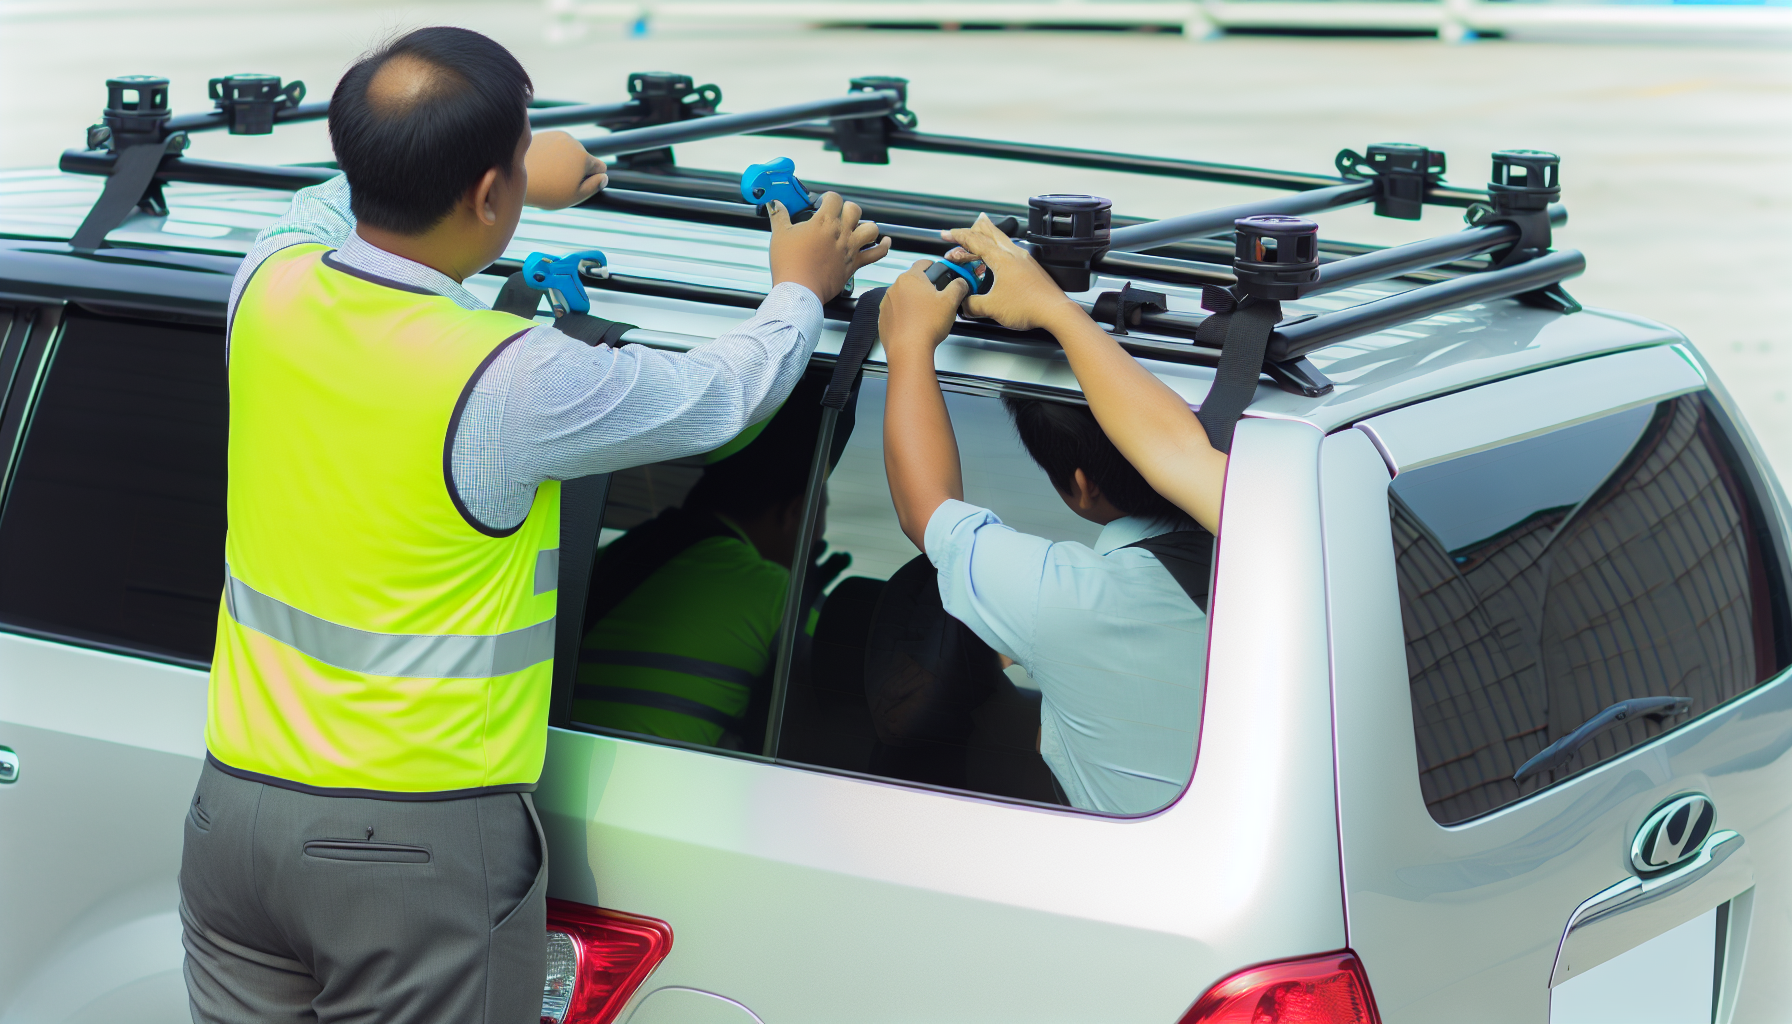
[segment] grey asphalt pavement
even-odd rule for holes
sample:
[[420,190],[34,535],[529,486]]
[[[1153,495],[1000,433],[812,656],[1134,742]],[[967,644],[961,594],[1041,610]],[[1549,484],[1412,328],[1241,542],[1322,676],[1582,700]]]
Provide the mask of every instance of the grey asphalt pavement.
[[[1589,272],[1569,287],[1584,302],[1659,319],[1684,330],[1715,363],[1785,478],[1792,478],[1792,293],[1792,52],[1782,46],[1488,41],[1452,47],[1433,40],[1233,37],[1207,43],[1145,32],[968,32],[829,30],[749,22],[675,27],[633,39],[620,24],[595,24],[576,39],[557,31],[535,0],[415,3],[327,0],[276,6],[201,0],[0,0],[0,167],[48,166],[98,115],[106,75],[147,72],[170,75],[177,110],[202,109],[207,77],[250,69],[303,79],[322,96],[352,58],[387,33],[425,24],[454,23],[488,32],[518,52],[543,95],[597,101],[621,98],[627,72],[677,70],[723,87],[726,109],[741,110],[839,93],[854,74],[897,74],[912,79],[911,102],[925,129],[1314,171],[1327,171],[1336,150],[1384,140],[1415,141],[1447,152],[1454,181],[1484,183],[1490,150],[1519,147],[1558,151],[1571,222],[1556,237],[1588,254]],[[889,167],[845,166],[810,144],[737,137],[680,147],[682,163],[729,168],[787,153],[813,178],[1016,200],[1045,191],[1104,193],[1125,213],[1167,215],[1263,194],[1250,189],[900,152]],[[293,161],[328,158],[323,128],[312,124],[265,138],[202,137],[190,153],[206,158]],[[1452,229],[1459,212],[1438,209],[1419,223],[1379,221],[1363,209],[1322,216],[1326,236],[1391,244]]]

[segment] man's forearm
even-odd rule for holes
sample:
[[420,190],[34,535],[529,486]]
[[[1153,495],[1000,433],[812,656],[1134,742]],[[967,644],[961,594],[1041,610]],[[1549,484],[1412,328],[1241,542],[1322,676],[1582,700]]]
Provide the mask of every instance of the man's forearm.
[[1045,326],[1061,344],[1099,424],[1120,451],[1153,488],[1187,512],[1210,531],[1217,529],[1227,457],[1210,446],[1203,428],[1184,400],[1122,349],[1078,306],[1068,304],[1052,313]]
[[932,362],[932,346],[915,346],[889,353],[889,374],[884,430],[886,471],[900,525],[917,548],[925,549],[925,530],[932,515],[946,499],[963,499],[963,486],[958,450],[944,398]]

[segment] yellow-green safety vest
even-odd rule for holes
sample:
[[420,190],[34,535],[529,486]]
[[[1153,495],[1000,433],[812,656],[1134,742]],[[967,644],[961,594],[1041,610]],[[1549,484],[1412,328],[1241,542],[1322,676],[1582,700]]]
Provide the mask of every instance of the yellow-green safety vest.
[[328,794],[403,794],[437,798],[533,788],[543,768],[554,643],[560,484],[543,483],[524,522],[510,530],[489,530],[463,508],[449,475],[455,427],[467,394],[482,368],[533,323],[507,313],[465,310],[448,298],[379,279],[335,262],[324,245],[301,245],[282,250],[259,266],[242,294],[230,332],[226,577],[210,680],[206,740],[211,759],[235,774]]

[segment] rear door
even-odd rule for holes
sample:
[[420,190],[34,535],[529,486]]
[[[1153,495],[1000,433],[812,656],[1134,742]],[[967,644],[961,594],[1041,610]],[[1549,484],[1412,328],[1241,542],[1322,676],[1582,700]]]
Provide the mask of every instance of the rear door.
[[55,304],[14,307],[4,345],[0,464],[5,470],[0,517],[0,742],[17,762],[16,777],[0,785],[0,1021],[186,1021],[177,885],[183,818],[203,755],[206,673],[215,627],[224,527],[225,382],[221,331],[213,325],[109,316]]
[[1502,381],[1380,416],[1326,438],[1321,478],[1338,737],[1339,806],[1350,944],[1363,955],[1387,1023],[1783,1020],[1792,792],[1792,640],[1782,499],[1745,433],[1692,352],[1667,347],[1617,354]]

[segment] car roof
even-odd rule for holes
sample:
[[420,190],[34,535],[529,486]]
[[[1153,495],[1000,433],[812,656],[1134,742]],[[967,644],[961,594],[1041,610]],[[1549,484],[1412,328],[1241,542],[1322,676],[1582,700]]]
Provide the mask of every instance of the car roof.
[[[1329,345],[1308,357],[1336,386],[1327,394],[1309,398],[1264,384],[1248,415],[1299,420],[1329,432],[1375,413],[1479,384],[1609,352],[1686,341],[1677,331],[1647,319],[1595,308],[1566,316],[1506,299],[1468,305]],[[771,287],[763,231],[602,209],[584,208],[560,211],[526,210],[506,258],[520,260],[533,252],[600,248],[614,267],[635,276],[761,292]],[[111,244],[242,257],[260,231],[289,209],[291,192],[175,183],[165,188],[170,212],[166,219],[135,214],[109,235]],[[104,179],[49,170],[0,171],[0,237],[63,241],[71,237],[101,190]],[[1061,352],[1049,344],[955,335],[942,347],[937,363],[946,379],[1081,394]],[[742,319],[743,310],[693,301],[592,289],[593,313],[643,328],[629,339],[671,348],[688,348],[713,338]],[[1289,317],[1341,309],[1404,290],[1411,284],[1390,279],[1283,303]],[[1215,374],[1213,367],[1146,359],[1149,369],[1194,405],[1204,397]],[[895,250],[887,260],[859,272],[860,290],[889,283],[921,255]],[[1171,311],[1200,312],[1200,290],[1152,281],[1148,287],[1167,295]],[[831,320],[817,349],[823,356],[839,351],[846,325]],[[482,274],[466,282],[471,291],[489,301],[495,297],[503,279]],[[1090,294],[1120,287],[1126,279],[1097,274]],[[1160,337],[1134,328],[1141,338]],[[880,350],[868,362],[881,363]]]

